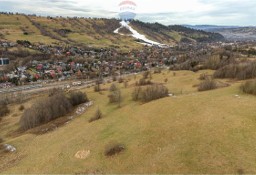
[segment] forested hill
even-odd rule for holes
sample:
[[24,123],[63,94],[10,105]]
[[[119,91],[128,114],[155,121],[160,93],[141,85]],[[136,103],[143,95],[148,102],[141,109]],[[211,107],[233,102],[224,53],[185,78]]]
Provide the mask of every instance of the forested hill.
[[202,30],[197,30],[189,28],[179,25],[166,26],[159,23],[144,23],[140,21],[134,21],[133,20],[132,25],[140,31],[144,33],[151,38],[154,39],[159,42],[164,41],[165,43],[176,42],[211,42],[220,41],[224,40],[224,38],[221,34],[210,32],[206,32]]

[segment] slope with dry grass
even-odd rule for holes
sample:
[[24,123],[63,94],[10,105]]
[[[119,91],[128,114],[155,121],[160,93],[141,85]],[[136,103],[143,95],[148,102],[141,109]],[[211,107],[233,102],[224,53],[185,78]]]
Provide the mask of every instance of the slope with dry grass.
[[[115,30],[120,27],[119,20],[115,19],[109,19],[65,18],[59,17],[55,18],[49,17],[41,17],[22,15],[12,15],[0,14],[0,39],[15,42],[18,40],[27,40],[33,43],[53,44],[87,46],[101,48],[115,48],[125,50],[130,50],[136,48],[142,48],[143,45],[136,42],[134,38],[130,36],[130,32],[122,31],[120,32],[127,34],[122,36],[113,32]],[[170,27],[162,25],[158,23],[152,23],[152,24],[135,21],[130,24],[142,34],[155,41],[169,45],[174,45],[184,39],[201,42],[202,41],[219,41],[223,39],[222,35],[204,32],[186,28],[181,26],[176,26]]]
[[[89,98],[93,100],[95,105],[78,118],[52,132],[42,135],[35,135],[28,132],[16,137],[7,135],[11,131],[4,127],[5,132],[1,133],[5,141],[17,147],[17,153],[5,155],[5,159],[0,158],[1,165],[7,165],[1,168],[1,173],[130,173],[230,173],[256,173],[255,163],[256,151],[256,135],[255,108],[256,102],[254,96],[246,95],[241,92],[239,87],[241,83],[237,81],[228,87],[204,92],[197,92],[195,85],[200,83],[200,74],[207,72],[212,75],[212,71],[202,71],[195,73],[188,71],[170,72],[164,71],[162,74],[152,74],[152,82],[164,84],[175,96],[161,99],[147,103],[135,102],[131,100],[131,94],[135,86],[135,82],[141,78],[140,76],[130,77],[129,86],[124,89],[120,83],[123,99],[120,109],[115,105],[109,104],[108,97],[108,91],[94,92],[93,88],[85,89]],[[118,143],[125,148],[121,153],[110,157],[105,156],[106,145],[113,142]],[[8,123],[9,128],[14,129],[21,113],[16,110],[2,121]],[[98,108],[105,116],[101,119],[91,123],[87,122],[95,113]],[[86,152],[86,159],[77,159],[75,155],[80,152]],[[107,89],[111,84],[105,84],[102,89]],[[17,113],[18,117],[12,118],[13,113]],[[15,105],[10,107],[16,109]],[[163,81],[168,78],[168,82]]]

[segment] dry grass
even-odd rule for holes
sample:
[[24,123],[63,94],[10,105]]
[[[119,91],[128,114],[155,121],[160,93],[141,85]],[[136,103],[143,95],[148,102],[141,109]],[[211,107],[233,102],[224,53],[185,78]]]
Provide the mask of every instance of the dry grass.
[[[136,43],[132,37],[127,36],[115,35],[111,32],[107,33],[104,33],[104,38],[94,26],[100,25],[99,26],[105,25],[105,21],[100,19],[96,20],[89,20],[91,19],[84,20],[80,19],[80,24],[73,19],[48,19],[45,17],[35,18],[37,17],[29,17],[34,21],[44,27],[52,36],[46,36],[42,34],[38,28],[33,25],[25,16],[17,15],[6,15],[0,14],[0,22],[1,30],[0,34],[4,34],[2,37],[10,41],[15,42],[18,40],[27,40],[33,43],[37,43],[52,44],[57,43],[66,44],[67,40],[72,40],[76,43],[89,45],[93,47],[99,48],[106,47],[115,47],[120,50],[128,51],[134,48],[143,48],[143,45]],[[53,32],[64,28],[73,31],[65,36],[62,36],[55,32]],[[23,29],[25,28],[28,35],[24,35]],[[110,24],[105,26],[111,27],[110,28],[114,26]]]
[[[45,135],[36,136],[28,133],[17,137],[8,137],[5,131],[17,122],[11,116],[13,112],[2,122],[9,122],[8,127],[3,127],[3,135],[5,141],[17,147],[18,153],[0,157],[0,164],[9,166],[1,167],[1,173],[87,173],[106,173],[110,174],[135,173],[145,174],[152,173],[162,174],[177,173],[193,173],[232,174],[240,172],[247,173],[256,173],[255,162],[256,153],[255,149],[256,137],[255,107],[256,103],[254,96],[243,95],[240,91],[240,83],[235,83],[230,87],[199,93],[193,85],[199,83],[198,77],[202,72],[194,73],[187,71],[179,71],[174,78],[171,72],[164,75],[158,74],[154,75],[153,81],[162,83],[165,78],[170,79],[166,85],[171,92],[178,92],[181,88],[184,92],[176,97],[165,98],[141,105],[131,100],[132,87],[122,89],[124,100],[122,109],[108,104],[108,94],[102,95],[94,92],[93,88],[86,89],[87,94],[97,105],[91,108],[82,116],[76,119],[69,124]],[[105,147],[112,140],[117,140],[128,148],[119,155],[109,158],[104,155]],[[93,115],[98,106],[104,114],[104,119],[97,122],[88,123],[88,119]],[[90,155],[86,160],[81,160],[74,157],[78,150],[90,150]],[[15,162],[11,162],[18,154],[20,158]],[[130,85],[135,84],[135,80],[131,80]],[[241,98],[234,97],[235,94],[239,94]],[[103,88],[107,88],[110,86],[105,84]],[[18,110],[18,106],[12,108]]]

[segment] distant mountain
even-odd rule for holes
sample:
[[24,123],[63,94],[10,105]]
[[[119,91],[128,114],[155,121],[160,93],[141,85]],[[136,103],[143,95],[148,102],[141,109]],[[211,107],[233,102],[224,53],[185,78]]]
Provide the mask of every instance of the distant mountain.
[[240,26],[226,26],[210,25],[182,25],[185,27],[191,28],[197,30],[201,30],[210,32],[214,32],[219,29],[227,29],[240,28]]
[[245,27],[239,26],[224,26],[206,25],[183,25],[186,27],[191,28],[197,30],[201,30],[209,32],[213,32],[218,33],[224,36],[227,40],[238,41],[252,40],[256,40],[256,27],[252,26]]
[[210,42],[221,41],[225,39],[221,34],[203,31],[201,29],[201,31],[189,28],[179,25],[166,26],[159,23],[146,23],[139,21],[132,21],[131,25],[136,29],[142,33],[143,33],[151,39],[164,44],[168,44],[168,42],[176,42],[174,43],[183,42]]

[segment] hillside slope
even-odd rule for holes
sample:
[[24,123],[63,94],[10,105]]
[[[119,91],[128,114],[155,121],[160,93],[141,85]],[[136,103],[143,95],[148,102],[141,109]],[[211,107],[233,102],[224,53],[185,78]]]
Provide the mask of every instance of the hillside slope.
[[[0,39],[15,42],[18,40],[27,40],[33,43],[56,44],[83,45],[100,48],[104,47],[125,48],[137,48],[141,46],[140,44],[136,42],[134,38],[128,35],[121,36],[112,32],[120,26],[119,21],[115,19],[101,19],[79,18],[65,18],[59,17],[55,18],[49,17],[38,17],[36,16],[0,14]],[[168,27],[157,23],[145,23],[138,21],[133,21],[130,25],[142,34],[157,42],[169,45],[172,45],[180,41],[184,38],[190,41],[210,41],[221,40],[221,36],[216,37],[214,34],[195,30],[193,32],[184,29]]]
[[[133,83],[139,79],[139,75],[130,77],[129,87],[125,88],[120,84],[124,100],[119,108],[108,103],[108,96],[109,92],[95,93],[92,88],[84,90],[93,101],[95,105],[87,110],[83,115],[47,134],[37,135],[28,132],[20,136],[10,134],[17,128],[20,112],[18,112],[19,105],[13,105],[13,112],[1,122],[2,134],[7,143],[14,145],[17,149],[17,153],[0,155],[0,173],[45,173],[49,174],[78,173],[112,174],[131,173],[142,174],[155,173],[160,174],[179,173],[221,174],[252,173],[256,172],[255,164],[256,150],[255,96],[240,94],[239,83],[234,83],[229,87],[211,91],[197,92],[195,85],[200,82],[198,78],[202,72],[195,73],[187,71],[182,71],[174,73],[165,71],[161,74],[154,74],[152,81],[162,83],[167,77],[169,81],[165,84],[176,96],[162,99],[144,104],[133,102],[130,97],[134,87]],[[112,157],[105,157],[104,152],[105,145],[114,140],[124,144],[126,149],[123,153]],[[90,123],[88,121],[98,108],[103,112],[103,119]],[[85,159],[76,159],[75,154],[81,150],[89,150],[91,154]],[[24,104],[27,109],[34,101]],[[111,84],[106,84],[103,89],[108,88]]]
[[173,42],[208,42],[221,41],[225,39],[222,35],[215,33],[207,32],[200,30],[196,30],[188,28],[183,26],[177,25],[169,26],[165,26],[161,24],[157,23],[145,23],[138,21],[134,21],[131,23],[137,30],[142,32],[143,31],[145,35],[158,42],[163,42],[163,44],[167,44]]

